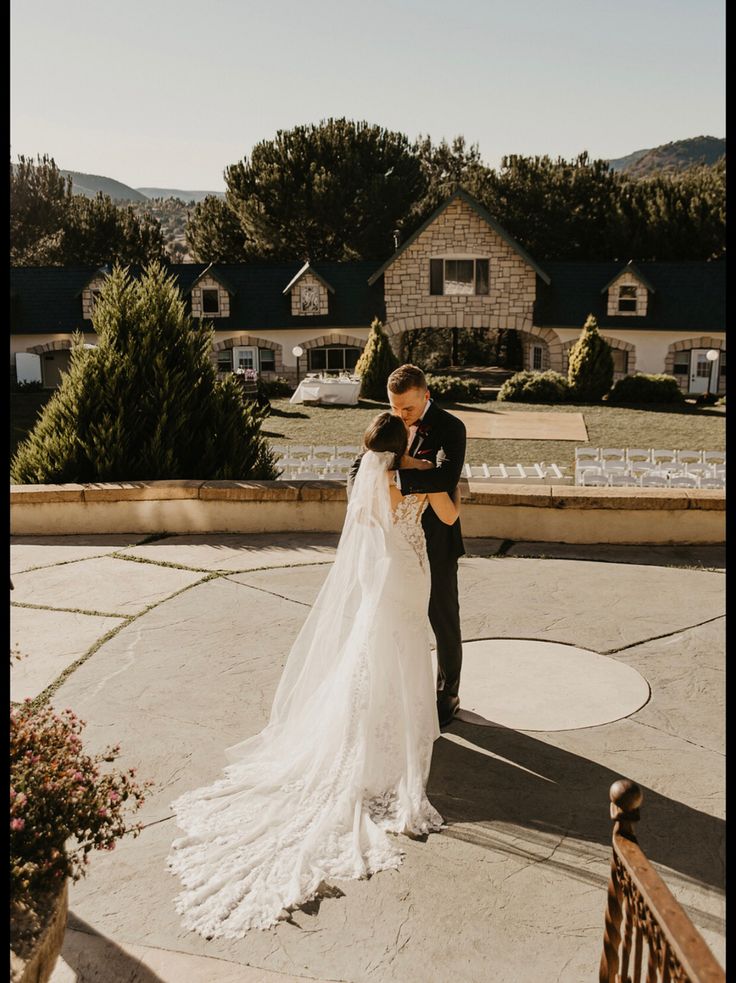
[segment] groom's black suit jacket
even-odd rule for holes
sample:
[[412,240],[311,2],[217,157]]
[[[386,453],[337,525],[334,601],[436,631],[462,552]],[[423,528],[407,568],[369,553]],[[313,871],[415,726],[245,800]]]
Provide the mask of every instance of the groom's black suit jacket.
[[[464,462],[466,445],[466,430],[462,422],[432,401],[424,414],[414,439],[408,450],[410,456],[430,461],[436,466],[431,469],[403,468],[398,471],[402,495],[441,492],[453,493],[459,482]],[[451,527],[440,520],[429,506],[423,513],[422,520],[431,567],[445,559],[456,559],[465,553],[459,517]],[[352,466],[348,482],[349,491],[361,461],[359,456]]]

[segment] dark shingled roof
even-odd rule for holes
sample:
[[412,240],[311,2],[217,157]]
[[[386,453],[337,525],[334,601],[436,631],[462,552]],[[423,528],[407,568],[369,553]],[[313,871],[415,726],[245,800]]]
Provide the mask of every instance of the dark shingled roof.
[[643,316],[623,315],[607,316],[607,294],[600,291],[624,268],[620,262],[545,262],[545,268],[551,279],[549,286],[538,280],[534,319],[535,326],[582,327],[588,315],[593,313],[600,327],[649,330],[726,331],[726,268],[724,259],[710,262],[642,262],[635,265],[655,290],[648,295],[647,313]]
[[[303,266],[303,260],[286,263],[212,264],[210,272],[223,278],[237,292],[231,297],[230,317],[211,319],[217,329],[243,332],[304,327],[368,327],[375,317],[386,320],[382,278],[370,287],[367,279],[376,270],[377,262],[315,263],[311,267],[331,284],[335,292],[330,297],[329,313],[325,315],[291,315],[291,296],[282,294],[284,287]],[[80,292],[97,267],[17,267],[10,270],[11,306],[11,330],[12,334],[52,332],[69,333],[76,329],[92,331],[91,323],[82,318]],[[194,282],[210,264],[172,264],[167,269],[175,275],[183,295],[187,294]]]

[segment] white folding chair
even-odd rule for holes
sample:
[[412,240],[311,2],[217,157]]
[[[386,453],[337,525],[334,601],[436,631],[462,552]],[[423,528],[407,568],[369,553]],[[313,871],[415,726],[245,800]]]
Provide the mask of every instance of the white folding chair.
[[607,475],[599,468],[587,468],[582,472],[581,479],[581,485],[584,487],[601,487],[609,485],[609,475]]
[[726,484],[725,477],[704,477],[700,479],[699,488],[725,489]]
[[631,464],[638,463],[651,463],[651,448],[626,448],[626,461]]
[[343,445],[339,446],[336,446],[335,451],[336,457],[340,457],[346,455],[356,456],[360,451],[360,447],[356,445]]
[[726,455],[725,451],[704,451],[702,457],[703,463],[710,464],[716,464],[725,465],[726,461]]
[[614,472],[609,475],[609,480],[608,482],[610,486],[628,487],[639,486],[639,481],[635,474],[624,471],[619,472]]
[[469,465],[469,478],[489,478],[490,476],[489,466],[484,463],[479,465]]
[[295,457],[304,458],[312,455],[312,445],[300,445],[296,444],[289,447],[287,452],[290,457]]
[[669,487],[669,480],[666,474],[652,472],[641,475],[639,483],[641,487]]
[[682,474],[678,474],[676,475],[671,475],[669,483],[670,487],[697,488],[700,484],[700,480],[696,475]]
[[600,466],[605,474],[609,475],[626,473],[628,469],[627,463],[622,459],[610,459],[608,460],[602,460]]
[[512,480],[523,481],[525,477],[524,467],[519,464],[504,466],[506,473],[505,477]]
[[652,449],[651,456],[652,463],[656,466],[659,466],[676,463],[676,453],[674,450],[664,449]]
[[703,451],[679,449],[676,452],[676,461],[681,464],[699,464],[703,462]]
[[625,448],[601,448],[599,455],[602,461],[623,462],[626,460],[626,452]]
[[336,456],[336,449],[335,445],[314,445],[312,453],[312,457],[316,459],[321,459],[328,461]]
[[575,459],[576,463],[590,462],[591,463],[598,461],[600,458],[600,453],[601,449],[596,447],[581,446],[575,448]]

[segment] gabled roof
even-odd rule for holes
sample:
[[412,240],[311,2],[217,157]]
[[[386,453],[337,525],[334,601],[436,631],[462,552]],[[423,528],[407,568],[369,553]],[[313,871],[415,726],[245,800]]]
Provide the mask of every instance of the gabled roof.
[[101,276],[106,277],[110,274],[111,270],[109,265],[106,264],[95,269],[87,278],[80,288],[77,294],[78,298],[82,294],[83,290],[89,285],[89,283]]
[[541,327],[582,327],[588,315],[593,313],[601,329],[614,327],[629,330],[650,330],[691,331],[699,333],[726,331],[726,260],[715,261],[643,262],[639,265],[640,272],[652,288],[645,315],[607,314],[607,298],[600,285],[609,282],[622,271],[620,263],[604,262],[550,262],[546,264],[552,279],[551,284],[538,286],[534,310],[534,324]]
[[438,217],[455,200],[462,200],[535,271],[545,283],[549,283],[550,279],[547,273],[538,265],[512,236],[498,224],[480,202],[462,189],[458,189],[430,215],[430,216],[393,254],[369,279],[369,284],[373,284],[385,271]]
[[282,291],[284,295],[290,291],[293,287],[302,277],[308,273],[312,275],[330,292],[334,294],[335,290],[333,286],[311,266],[308,259],[301,268]]
[[229,294],[233,295],[237,292],[235,289],[215,266],[215,262],[210,262],[194,280],[183,293],[188,294],[196,286],[198,282],[206,276],[208,276],[216,280]]
[[644,276],[636,265],[630,260],[623,268],[619,270],[609,282],[601,289],[601,293],[606,292],[615,281],[622,275],[627,272],[635,276],[646,289],[652,293],[656,290]]
[[[377,317],[385,322],[385,303],[381,284],[371,287],[366,283],[377,262],[320,263],[320,269],[334,286],[335,295],[326,314],[313,315],[291,314],[291,298],[283,293],[283,284],[292,280],[303,264],[301,260],[294,262],[270,262],[217,265],[219,283],[225,281],[233,287],[229,316],[211,319],[217,330],[258,334],[258,330],[291,329],[307,324],[311,327],[366,327]],[[88,267],[10,267],[10,289],[16,296],[10,310],[11,334],[86,331],[94,331],[91,322],[82,318],[81,288],[98,270]],[[173,276],[184,298],[207,268],[208,264],[166,264],[166,272]],[[141,276],[142,268],[130,266],[131,277]]]

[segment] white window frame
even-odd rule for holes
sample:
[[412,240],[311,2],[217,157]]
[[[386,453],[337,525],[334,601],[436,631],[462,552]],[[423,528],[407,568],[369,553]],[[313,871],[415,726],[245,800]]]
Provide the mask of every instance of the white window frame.
[[[360,348],[356,345],[337,345],[317,346],[308,350],[308,358],[307,363],[308,367],[308,371],[328,373],[349,372],[353,370],[345,368],[345,354],[346,350],[351,349],[358,350],[358,359],[360,356]],[[340,351],[342,354],[342,368],[329,368],[327,364],[329,360],[328,351]],[[325,352],[325,368],[315,368],[310,365],[314,352]]]
[[[440,256],[434,256],[430,259],[441,260],[443,264],[442,269],[442,296],[475,296],[484,297],[490,295],[490,256],[479,256],[475,254],[447,254]],[[447,262],[471,262],[473,265],[471,281],[469,285],[470,289],[447,289],[448,282],[459,283],[459,281],[448,281],[447,270]],[[480,261],[486,264],[487,271],[488,291],[484,293],[476,293],[476,286],[478,278],[477,265]]]
[[[236,371],[240,368],[250,368],[257,372],[259,371],[259,355],[258,346],[233,346],[232,350],[233,370]],[[245,353],[251,353],[253,365],[240,366],[240,352]]]

